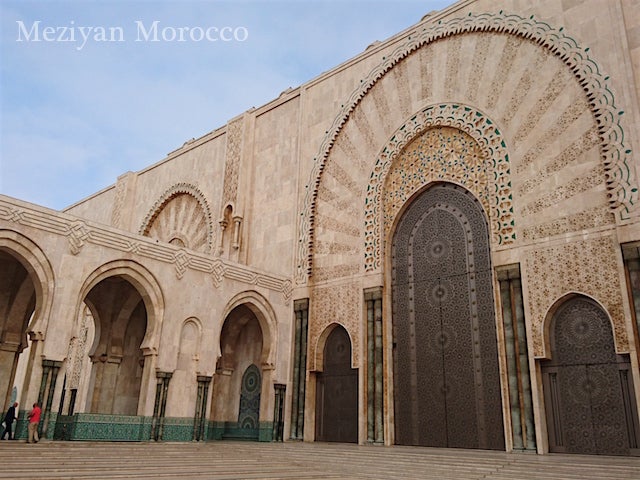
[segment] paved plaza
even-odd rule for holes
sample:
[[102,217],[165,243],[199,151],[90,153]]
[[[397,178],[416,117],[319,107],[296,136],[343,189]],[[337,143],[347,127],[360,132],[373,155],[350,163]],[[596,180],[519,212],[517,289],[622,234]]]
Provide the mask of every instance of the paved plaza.
[[1,478],[38,480],[53,479],[212,479],[426,479],[451,480],[456,479],[551,480],[572,479],[587,480],[640,479],[640,458],[567,455],[541,455],[454,449],[435,449],[419,447],[391,447],[361,446],[350,444],[217,442],[199,443],[140,443],[44,442],[34,445],[18,442],[1,441],[0,454],[3,465]]

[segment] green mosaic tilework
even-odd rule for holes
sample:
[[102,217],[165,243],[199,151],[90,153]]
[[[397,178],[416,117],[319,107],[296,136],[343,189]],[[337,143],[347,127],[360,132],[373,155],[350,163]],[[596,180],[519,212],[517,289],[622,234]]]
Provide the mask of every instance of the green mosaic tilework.
[[74,415],[74,425],[72,428],[73,435],[71,440],[118,441],[145,441],[149,440],[151,432],[151,417],[114,415],[80,413]]
[[[193,439],[194,423],[194,418],[186,418],[166,417],[163,422],[162,439],[164,441],[190,441]],[[206,431],[204,438],[206,438]]]
[[208,424],[208,434],[204,437],[210,440],[222,440],[225,429],[225,422],[214,421],[210,421]]
[[259,436],[258,440],[262,442],[273,442],[273,422],[260,422],[259,431]]
[[237,422],[210,422],[210,426],[209,430],[210,434],[209,439],[216,440],[242,440],[268,442],[273,441],[273,422],[260,422],[259,429],[252,429],[240,428]]
[[28,411],[24,410],[19,410],[18,414],[18,418],[16,422],[15,429],[15,439],[26,440],[28,437],[28,424],[27,417]]

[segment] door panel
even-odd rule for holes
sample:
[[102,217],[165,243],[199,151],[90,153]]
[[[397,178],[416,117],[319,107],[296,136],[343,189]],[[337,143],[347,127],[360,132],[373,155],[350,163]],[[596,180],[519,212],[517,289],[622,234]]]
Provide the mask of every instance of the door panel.
[[590,454],[623,455],[637,454],[638,423],[632,396],[633,388],[628,371],[628,361],[615,353],[611,328],[607,315],[598,304],[585,297],[574,297],[566,302],[555,314],[551,328],[551,347],[552,358],[541,363],[544,384],[550,451],[555,452]]
[[431,188],[419,196],[407,209],[397,227],[392,246],[392,296],[394,351],[394,403],[396,442],[400,444],[451,447],[504,449],[504,438],[491,269],[489,258],[488,231],[482,209],[475,199],[463,189],[449,184],[443,184]]
[[345,329],[341,327],[335,327],[327,339],[324,351],[324,371],[317,376],[316,393],[316,440],[331,442],[349,442],[358,443],[358,384],[357,369],[351,369],[351,344],[349,336]]

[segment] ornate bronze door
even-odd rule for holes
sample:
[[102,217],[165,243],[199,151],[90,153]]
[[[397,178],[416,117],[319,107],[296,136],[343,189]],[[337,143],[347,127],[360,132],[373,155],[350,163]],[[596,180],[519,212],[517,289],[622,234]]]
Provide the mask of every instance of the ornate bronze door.
[[439,184],[427,190],[414,200],[399,222],[392,244],[392,289],[395,439],[397,444],[447,447],[504,449],[504,437],[488,229],[481,206],[465,189],[449,184]]
[[258,438],[259,430],[259,415],[261,392],[261,374],[259,368],[252,363],[245,371],[242,378],[238,423],[238,427],[242,432],[242,436],[248,438]]
[[551,326],[551,359],[541,362],[550,448],[551,452],[618,455],[638,455],[639,431],[634,399],[632,378],[628,356],[616,355],[610,321],[606,314],[597,303],[585,297],[576,297],[569,300],[557,310]]
[[324,371],[318,375],[316,385],[316,440],[331,442],[351,442],[356,443],[358,439],[358,384],[357,369],[351,369],[351,344],[349,336],[345,329],[338,326],[330,334],[324,347]]

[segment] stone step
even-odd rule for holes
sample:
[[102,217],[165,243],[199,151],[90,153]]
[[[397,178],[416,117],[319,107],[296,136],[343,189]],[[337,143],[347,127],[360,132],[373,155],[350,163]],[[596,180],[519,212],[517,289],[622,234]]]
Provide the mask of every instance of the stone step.
[[293,479],[369,479],[476,480],[640,480],[640,458],[573,455],[542,455],[472,450],[393,446],[389,447],[295,442],[277,443],[232,442],[180,443],[41,442],[35,445],[5,441],[0,443],[0,457],[3,462],[2,479],[58,480],[175,479],[208,479],[215,480],[238,479],[286,480]]

